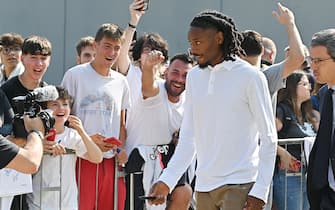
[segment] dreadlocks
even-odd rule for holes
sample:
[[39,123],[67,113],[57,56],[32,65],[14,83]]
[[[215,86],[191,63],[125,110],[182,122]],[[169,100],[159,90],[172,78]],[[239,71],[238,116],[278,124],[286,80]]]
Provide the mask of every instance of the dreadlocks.
[[223,53],[223,59],[227,61],[230,60],[234,61],[233,55],[245,55],[244,50],[240,47],[243,37],[237,30],[234,23],[233,19],[217,11],[213,10],[206,10],[195,16],[190,25],[192,27],[198,27],[206,29],[210,28],[214,28],[218,30],[223,32],[224,36],[224,40],[221,46]]

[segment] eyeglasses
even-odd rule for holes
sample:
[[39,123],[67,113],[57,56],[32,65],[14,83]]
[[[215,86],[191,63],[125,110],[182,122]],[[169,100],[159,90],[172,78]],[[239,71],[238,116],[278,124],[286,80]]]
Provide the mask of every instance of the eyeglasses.
[[318,65],[319,65],[323,62],[334,58],[331,57],[323,59],[319,58],[312,58],[308,56],[307,58],[309,63],[311,64]]
[[11,52],[17,52],[21,51],[21,47],[3,47],[2,49],[1,47],[1,52],[6,55],[7,55]]

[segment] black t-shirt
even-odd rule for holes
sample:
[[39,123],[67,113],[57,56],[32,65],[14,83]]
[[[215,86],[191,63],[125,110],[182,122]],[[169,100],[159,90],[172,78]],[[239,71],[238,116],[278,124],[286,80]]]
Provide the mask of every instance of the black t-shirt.
[[5,138],[1,136],[0,139],[0,169],[4,168],[11,160],[15,158],[15,157],[18,153],[19,149],[20,148]]
[[4,136],[6,136],[10,134],[11,133],[13,120],[14,114],[13,110],[4,92],[0,89],[0,119],[2,123],[0,123],[0,134]]
[[[281,121],[283,125],[282,129],[278,132],[278,139],[295,138],[301,138],[309,136],[307,135],[309,134],[305,133],[302,127],[299,123],[295,114],[290,106],[284,102],[282,102],[278,104],[276,113],[276,117]],[[291,144],[293,145],[288,145],[288,150],[293,156],[299,160],[301,159],[301,148],[300,144]]]
[[[25,96],[34,90],[30,90],[24,87],[17,76],[16,76],[5,82],[1,87],[1,88],[6,95],[13,109],[15,114],[22,112],[24,111],[22,110],[18,110],[15,106],[12,99],[17,96]],[[46,83],[42,81],[39,86],[39,87],[43,87],[47,85]]]

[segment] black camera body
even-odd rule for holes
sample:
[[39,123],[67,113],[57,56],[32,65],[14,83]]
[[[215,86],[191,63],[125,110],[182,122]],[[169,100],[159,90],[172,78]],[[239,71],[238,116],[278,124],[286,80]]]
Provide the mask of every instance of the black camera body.
[[23,96],[16,97],[12,99],[16,110],[19,112],[14,115],[13,128],[13,133],[15,138],[26,138],[27,136],[27,132],[25,129],[23,118],[24,115],[29,115],[30,118],[34,118],[37,117],[41,118],[42,121],[44,126],[45,132],[46,134],[53,127],[55,123],[55,119],[52,117],[52,113],[47,111],[48,110],[43,110],[36,99],[37,99],[37,94],[31,93],[27,95],[22,97]]

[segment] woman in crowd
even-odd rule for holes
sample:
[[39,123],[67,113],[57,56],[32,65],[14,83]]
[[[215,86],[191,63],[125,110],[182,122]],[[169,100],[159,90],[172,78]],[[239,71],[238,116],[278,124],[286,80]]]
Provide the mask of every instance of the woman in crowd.
[[[279,139],[294,138],[301,138],[311,136],[315,136],[318,128],[319,120],[319,113],[311,108],[312,106],[310,96],[311,85],[305,72],[301,71],[296,71],[287,78],[286,87],[278,92],[278,104],[276,114],[276,125]],[[279,160],[276,165],[276,169],[274,175],[274,202],[278,210],[285,209],[285,205],[289,209],[302,209],[307,210],[309,207],[306,192],[306,169],[306,153],[302,153],[303,150],[300,144],[287,145],[287,151],[290,153],[289,170],[284,170],[285,167],[282,164],[285,160]],[[294,173],[300,171],[301,173]]]

